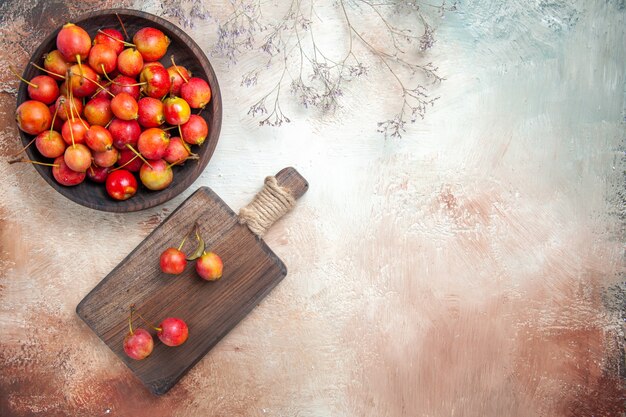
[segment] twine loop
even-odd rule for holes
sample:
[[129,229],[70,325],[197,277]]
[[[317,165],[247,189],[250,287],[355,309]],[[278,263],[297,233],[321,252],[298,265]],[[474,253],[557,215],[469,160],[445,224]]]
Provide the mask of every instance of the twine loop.
[[267,230],[273,223],[295,206],[295,200],[288,190],[279,186],[274,176],[267,176],[263,188],[246,207],[240,209],[239,216],[239,223],[246,224],[253,233],[261,238]]

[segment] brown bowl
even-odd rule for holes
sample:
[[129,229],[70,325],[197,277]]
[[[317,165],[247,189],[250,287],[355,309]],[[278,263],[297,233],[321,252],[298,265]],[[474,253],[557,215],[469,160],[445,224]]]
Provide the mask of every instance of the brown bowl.
[[[198,154],[199,159],[187,161],[184,165],[173,167],[174,177],[172,184],[166,189],[159,191],[150,191],[139,182],[139,188],[135,196],[125,201],[116,201],[109,197],[103,184],[96,184],[87,179],[77,186],[69,187],[61,185],[54,180],[50,167],[34,165],[35,168],[52,187],[69,199],[84,206],[99,210],[113,212],[129,212],[141,210],[159,205],[175,197],[191,185],[203,171],[215,150],[221,129],[222,107],[220,90],[214,70],[200,47],[181,29],[160,17],[140,11],[125,9],[111,9],[89,13],[81,16],[72,22],[84,28],[93,39],[98,29],[110,27],[122,30],[116,14],[121,18],[130,37],[141,28],[149,26],[163,31],[171,40],[168,52],[161,62],[167,67],[171,65],[170,56],[175,55],[176,63],[189,69],[195,76],[207,80],[212,90],[212,97],[210,102],[200,115],[206,120],[209,127],[209,135],[201,146],[194,146],[193,151]],[[44,40],[31,57],[31,61],[43,67],[43,56],[56,48],[56,36],[61,28],[59,27]],[[31,160],[43,162],[52,162],[40,154],[35,147],[31,145],[26,152]],[[17,97],[17,106],[28,99],[27,86],[21,82]],[[23,74],[24,79],[29,79],[43,72],[28,64]],[[24,146],[32,140],[33,136],[20,131],[21,138]]]

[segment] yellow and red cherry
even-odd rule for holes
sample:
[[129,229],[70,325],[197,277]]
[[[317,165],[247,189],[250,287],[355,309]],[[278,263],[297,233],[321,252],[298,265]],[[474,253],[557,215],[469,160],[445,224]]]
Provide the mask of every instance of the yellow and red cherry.
[[57,116],[63,120],[67,120],[73,117],[77,117],[81,115],[83,110],[83,106],[82,101],[75,97],[70,100],[66,95],[60,95],[55,104],[58,109],[58,113]]
[[51,158],[56,158],[64,154],[66,147],[67,146],[60,133],[54,130],[48,130],[43,132],[36,136],[35,141],[35,145],[38,150],[44,157]]
[[126,48],[123,52],[119,54],[118,58],[117,67],[120,73],[126,76],[131,77],[135,77],[140,74],[143,68],[144,62],[141,54],[137,49],[133,48]]
[[172,125],[181,125],[187,122],[191,115],[191,110],[189,105],[186,101],[179,97],[169,97],[164,100],[163,105],[163,109],[165,120],[168,123]]
[[98,96],[88,101],[86,105],[85,105],[83,113],[85,118],[90,125],[106,126],[113,118],[113,113],[111,109],[111,100],[106,97],[98,97]]
[[162,158],[170,142],[169,135],[161,129],[157,128],[150,128],[143,131],[140,135],[137,144],[137,148],[141,155],[147,159],[156,160]]
[[150,190],[157,191],[167,188],[173,182],[173,172],[170,165],[165,160],[160,159],[158,160],[150,160],[143,164],[139,172],[140,179],[143,185]]
[[[112,150],[113,146],[113,139],[111,133],[105,128],[98,125],[94,125],[89,127],[89,128],[85,134],[85,143],[92,151],[100,153]],[[111,164],[107,166],[114,165]],[[98,163],[98,165],[102,165]]]
[[93,160],[96,165],[100,167],[104,167],[106,168],[111,167],[117,163],[119,159],[119,151],[115,148],[111,148],[113,149],[106,150],[102,152],[93,152]]
[[170,42],[169,38],[161,31],[155,28],[147,27],[139,30],[133,37],[133,42],[136,47],[143,57],[144,61],[148,62],[157,61],[165,55]]
[[180,137],[172,137],[164,155],[163,158],[165,161],[172,165],[178,165],[182,164],[191,157],[191,153],[188,147]]
[[201,257],[197,259],[195,267],[197,272],[200,277],[208,281],[213,281],[217,280],[222,277],[223,269],[223,263],[221,259],[218,255],[213,252],[205,252]]
[[74,171],[84,173],[91,166],[92,160],[92,156],[90,151],[85,145],[81,144],[74,144],[66,148],[64,155],[64,160],[68,168]]
[[140,82],[142,84],[142,90],[147,96],[159,99],[163,97],[169,92],[171,85],[169,74],[163,66],[151,65],[143,69],[140,74]]
[[69,72],[70,76],[69,81],[66,80],[68,88],[71,89],[72,94],[76,97],[85,97],[93,95],[97,91],[100,78],[98,74],[93,69],[87,65],[80,65],[75,64],[70,67]]
[[27,134],[36,135],[50,128],[52,121],[52,116],[48,107],[42,102],[34,100],[27,100],[20,105],[16,110],[15,115],[18,127]]
[[129,120],[136,120],[138,117],[138,104],[136,100],[129,94],[125,92],[121,92],[114,97],[111,101],[111,109],[114,115],[119,119],[128,121]]
[[180,89],[182,85],[188,81],[191,77],[191,73],[184,67],[175,64],[172,56],[172,63],[173,65],[167,68],[171,83],[170,94],[177,96],[180,96]]

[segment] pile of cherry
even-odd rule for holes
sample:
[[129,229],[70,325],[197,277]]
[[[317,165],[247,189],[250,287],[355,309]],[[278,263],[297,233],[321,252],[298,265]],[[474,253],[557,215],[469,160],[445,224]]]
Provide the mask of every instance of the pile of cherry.
[[69,23],[62,27],[56,38],[57,49],[45,55],[43,67],[32,64],[46,74],[27,80],[29,100],[19,105],[16,111],[17,124],[22,131],[36,137],[31,141],[45,158],[55,159],[49,164],[21,159],[11,162],[29,162],[52,166],[53,178],[63,186],[75,186],[88,178],[97,183],[106,183],[106,191],[115,200],[126,200],[137,193],[138,184],[134,174],[138,172],[141,183],[150,190],[162,190],[173,182],[172,166],[182,164],[189,159],[198,159],[191,149],[191,145],[202,145],[208,134],[208,125],[200,115],[191,113],[192,109],[203,109],[211,100],[211,89],[205,80],[192,76],[187,69],[176,64],[172,55],[170,68],[166,68],[158,61],[166,55],[170,40],[162,31],[149,27],[142,28],[133,35],[132,43],[127,42],[120,31],[110,28],[100,29],[92,41],[88,33],[79,26]]
[[[199,227],[196,222],[193,228],[183,239],[178,248],[169,247],[160,255],[159,262],[161,271],[166,274],[179,275],[185,270],[188,261],[196,261],[195,269],[198,275],[206,281],[216,281],[222,277],[223,269],[223,261],[215,252],[205,252],[205,243],[199,233]],[[133,328],[133,317],[135,313],[151,328],[157,331],[157,336],[165,345],[173,347],[181,345],[187,340],[189,332],[188,327],[183,319],[175,317],[168,317],[161,322],[158,327],[145,320],[132,304],[128,320],[129,330],[123,342],[123,348],[127,356],[136,360],[142,360],[149,356],[153,350],[154,345],[153,336],[144,328]],[[197,247],[191,254],[187,255],[181,250],[193,230],[197,240]]]

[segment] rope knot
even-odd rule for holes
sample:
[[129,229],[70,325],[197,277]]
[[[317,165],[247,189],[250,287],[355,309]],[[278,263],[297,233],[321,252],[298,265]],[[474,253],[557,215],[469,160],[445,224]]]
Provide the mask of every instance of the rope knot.
[[269,176],[265,178],[264,187],[245,208],[240,209],[239,216],[239,223],[246,224],[253,233],[261,238],[267,230],[273,223],[295,206],[295,200],[288,190],[279,186],[274,176]]

